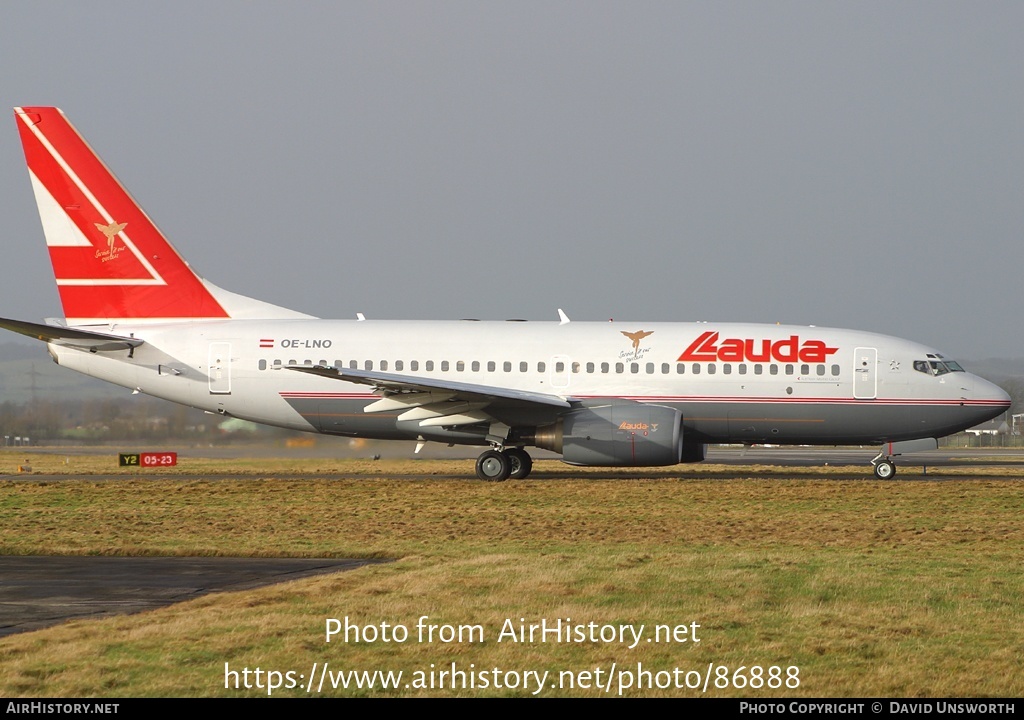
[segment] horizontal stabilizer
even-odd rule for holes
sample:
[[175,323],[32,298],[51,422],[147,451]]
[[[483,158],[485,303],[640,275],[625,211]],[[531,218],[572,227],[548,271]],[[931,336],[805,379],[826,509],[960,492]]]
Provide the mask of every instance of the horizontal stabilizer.
[[0,327],[44,342],[96,352],[103,352],[132,349],[143,344],[143,340],[43,324],[0,318]]

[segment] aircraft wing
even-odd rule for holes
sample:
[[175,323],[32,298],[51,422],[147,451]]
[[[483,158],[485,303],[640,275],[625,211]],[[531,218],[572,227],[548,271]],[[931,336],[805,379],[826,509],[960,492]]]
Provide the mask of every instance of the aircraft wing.
[[458,426],[485,423],[492,425],[539,424],[552,421],[561,410],[572,406],[569,400],[560,396],[493,386],[381,372],[318,366],[291,366],[287,369],[334,379],[371,386],[381,398],[363,408],[365,413],[398,412],[397,422],[416,422],[421,428]]
[[319,366],[290,366],[288,369],[359,384],[368,385],[386,394],[411,393],[440,393],[453,396],[466,401],[482,401],[511,400],[531,404],[539,404],[561,408],[571,408],[571,403],[563,397],[541,393],[438,379],[381,372]]
[[130,350],[143,344],[143,340],[57,326],[0,318],[0,327],[30,337],[46,342],[96,352],[102,352],[120,350]]

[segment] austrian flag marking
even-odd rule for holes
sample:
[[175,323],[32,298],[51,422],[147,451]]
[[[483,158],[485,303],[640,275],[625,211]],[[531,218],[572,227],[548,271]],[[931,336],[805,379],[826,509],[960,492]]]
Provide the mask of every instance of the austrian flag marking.
[[260,339],[259,344],[259,348],[274,348],[274,339]]
[[789,362],[822,363],[827,362],[829,356],[837,352],[838,348],[826,346],[825,342],[818,340],[801,341],[800,336],[792,335],[787,338],[774,341],[770,339],[748,339],[730,338],[720,341],[718,331],[705,331],[679,355],[678,361],[727,362]]

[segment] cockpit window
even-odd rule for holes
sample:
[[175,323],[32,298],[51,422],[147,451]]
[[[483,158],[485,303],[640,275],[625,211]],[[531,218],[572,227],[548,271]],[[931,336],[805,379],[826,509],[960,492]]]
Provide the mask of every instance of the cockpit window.
[[965,372],[963,368],[957,362],[937,356],[928,355],[929,360],[916,360],[913,364],[914,370],[927,374],[938,376],[953,372]]

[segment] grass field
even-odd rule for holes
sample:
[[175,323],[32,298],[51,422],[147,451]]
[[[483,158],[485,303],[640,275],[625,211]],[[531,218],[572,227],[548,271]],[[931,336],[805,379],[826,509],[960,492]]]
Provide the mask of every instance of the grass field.
[[[50,483],[24,477],[0,482],[0,553],[360,557],[391,558],[394,562],[244,592],[214,595],[137,615],[77,622],[0,639],[0,696],[187,696],[264,694],[268,691],[225,689],[225,667],[310,675],[314,661],[340,670],[403,671],[399,689],[329,689],[329,695],[530,695],[538,688],[526,672],[548,673],[540,696],[603,696],[594,682],[634,680],[628,696],[696,696],[691,672],[726,667],[729,687],[715,669],[705,692],[710,696],[1022,696],[1024,689],[1019,660],[1024,654],[1024,534],[1020,520],[1024,469],[933,470],[917,481],[876,482],[860,468],[771,468],[700,466],[614,474],[538,462],[536,480],[489,484],[471,479],[465,461],[182,461],[178,473],[232,477],[209,480],[131,472],[112,479],[90,478],[90,473],[111,474],[111,459],[27,454],[0,453],[0,471],[28,463],[35,473],[81,473],[79,478]],[[501,628],[570,618],[573,625],[645,626],[643,640],[559,642],[514,642]],[[359,626],[402,626],[410,631],[406,642],[324,642],[326,619],[347,617]],[[431,674],[452,667],[520,687],[460,689],[429,687]],[[426,625],[465,627],[464,641],[418,640],[416,622],[424,615]],[[671,642],[647,642],[658,626],[688,628]],[[650,672],[650,683],[680,682],[684,688],[636,688],[640,668]],[[779,667],[783,687],[767,688],[771,666]],[[281,688],[274,695],[304,696],[305,688]],[[309,479],[277,477],[304,472]],[[467,636],[478,625],[484,638]]]

